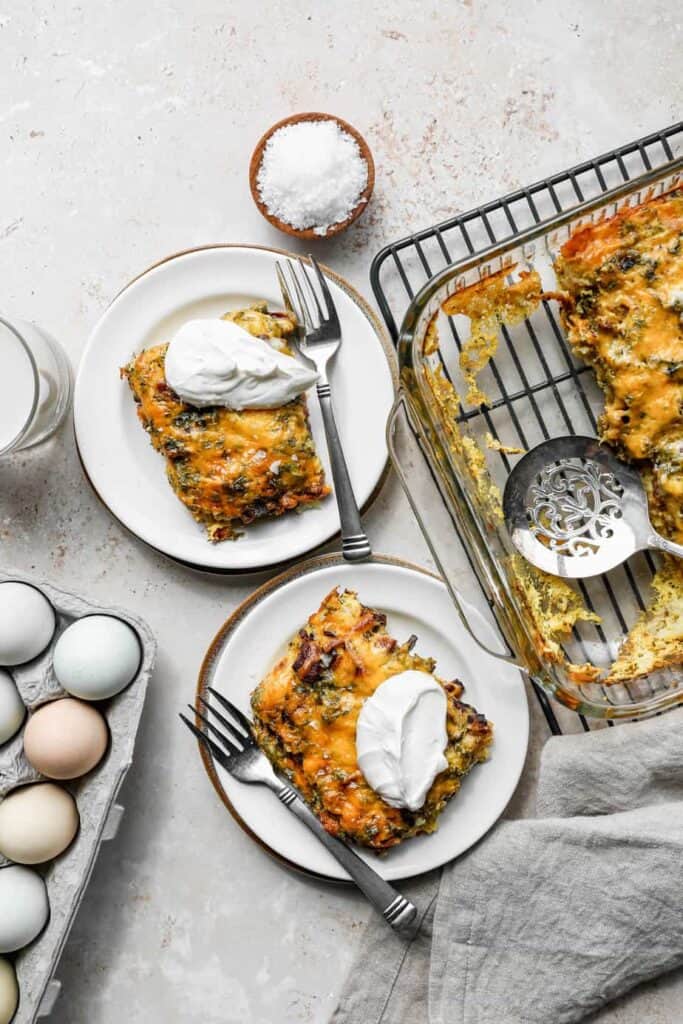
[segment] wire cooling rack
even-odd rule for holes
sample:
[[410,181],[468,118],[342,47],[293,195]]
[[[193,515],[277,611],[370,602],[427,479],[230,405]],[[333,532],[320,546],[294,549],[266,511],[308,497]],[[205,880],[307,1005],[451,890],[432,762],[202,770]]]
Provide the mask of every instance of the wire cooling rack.
[[[384,247],[373,260],[370,276],[374,293],[392,338],[397,341],[399,325],[414,295],[435,273],[452,263],[478,254],[493,244],[512,239],[526,229],[573,208],[649,170],[663,166],[683,153],[683,121],[630,143],[402,239]],[[528,428],[523,425],[519,410],[524,408],[530,417],[531,435],[550,436],[552,432],[546,421],[544,397],[553,398],[553,410],[570,433],[585,432],[586,422],[595,434],[596,428],[594,395],[583,385],[587,367],[576,363],[546,303],[546,311],[560,350],[565,356],[562,365],[551,367],[532,329],[528,334],[543,372],[530,378],[503,328],[505,348],[514,365],[519,386],[508,391],[505,381],[510,379],[509,367],[499,367],[494,359],[488,366],[498,394],[488,407],[461,412],[462,421],[484,415],[490,432],[496,437],[495,412],[499,408],[516,433],[519,445],[529,447]],[[562,730],[545,691],[533,686],[551,731],[559,734]],[[629,583],[636,606],[644,608],[640,582],[632,576]],[[576,424],[576,402],[566,400],[568,387],[579,399],[581,423]],[[617,619],[624,619],[614,594],[611,601]],[[579,715],[583,729],[591,728],[585,717]],[[585,591],[584,597],[590,606],[590,595]]]

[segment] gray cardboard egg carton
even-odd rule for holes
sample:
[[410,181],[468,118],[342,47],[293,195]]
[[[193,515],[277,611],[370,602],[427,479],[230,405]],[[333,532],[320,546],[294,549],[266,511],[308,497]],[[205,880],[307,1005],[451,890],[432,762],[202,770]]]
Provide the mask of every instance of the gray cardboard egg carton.
[[[47,650],[33,661],[9,670],[29,711],[64,694],[54,675],[52,657],[57,638],[72,621],[85,615],[102,613],[114,615],[129,623],[137,632],[142,648],[142,661],[136,677],[127,689],[102,705],[111,736],[110,748],[102,763],[83,779],[65,784],[77,801],[80,818],[80,829],[75,841],[63,855],[39,870],[46,882],[50,905],[50,917],[46,928],[34,942],[14,957],[20,989],[20,1004],[12,1024],[29,1024],[50,1014],[61,985],[54,977],[61,953],[82,900],[102,842],[115,834],[123,809],[115,803],[118,791],[131,764],[136,734],[156,653],[156,642],[145,621],[121,609],[95,605],[76,595],[58,590],[50,585],[18,573],[0,572],[0,582],[15,580],[32,584],[42,591],[54,607],[57,618],[55,634]],[[23,755],[23,727],[17,736],[0,748],[0,800],[16,786],[40,780],[42,776],[29,765]],[[0,857],[0,869],[9,862]]]

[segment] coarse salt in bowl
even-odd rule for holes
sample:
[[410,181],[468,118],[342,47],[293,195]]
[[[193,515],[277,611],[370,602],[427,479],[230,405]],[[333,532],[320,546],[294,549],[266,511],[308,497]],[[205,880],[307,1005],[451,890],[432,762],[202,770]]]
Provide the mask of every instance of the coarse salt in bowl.
[[262,215],[279,230],[294,236],[309,239],[328,238],[342,231],[357,219],[366,207],[374,186],[374,163],[367,143],[356,129],[340,118],[321,113],[306,113],[291,116],[275,124],[260,140],[252,156],[250,167],[250,185],[253,197]]

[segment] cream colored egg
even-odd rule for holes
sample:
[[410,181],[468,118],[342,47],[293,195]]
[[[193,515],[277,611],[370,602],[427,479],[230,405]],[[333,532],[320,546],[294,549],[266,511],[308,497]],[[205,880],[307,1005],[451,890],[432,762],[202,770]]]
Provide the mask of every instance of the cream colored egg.
[[37,872],[19,865],[12,865],[0,869],[0,953],[10,953],[22,948],[35,939],[46,924],[49,914],[49,905],[46,887],[43,879]]
[[17,864],[40,864],[59,856],[73,841],[79,826],[79,816],[75,801],[67,790],[52,783],[37,783],[13,789],[0,803],[0,853]]
[[13,679],[7,670],[0,669],[0,746],[8,741],[19,729],[24,719],[26,710]]
[[113,616],[105,615],[93,615],[81,618],[70,625],[59,638],[55,647],[53,661],[55,674],[62,687],[73,696],[90,701],[104,700],[117,694],[131,682],[137,673],[141,658],[141,649],[137,634],[128,624]]
[[91,705],[72,698],[64,698],[44,705],[32,714],[25,729],[23,738],[25,755],[31,765],[48,778],[66,780],[77,778],[92,770],[101,760],[107,748],[108,740],[108,729],[103,715]]
[[35,587],[21,582],[7,581],[0,584],[0,665],[7,666],[19,665],[29,661],[38,656],[49,644],[54,632],[56,622],[54,610],[45,596]]
[[9,1024],[15,1014],[19,1000],[19,990],[15,972],[11,963],[7,960],[0,957],[0,1024]]

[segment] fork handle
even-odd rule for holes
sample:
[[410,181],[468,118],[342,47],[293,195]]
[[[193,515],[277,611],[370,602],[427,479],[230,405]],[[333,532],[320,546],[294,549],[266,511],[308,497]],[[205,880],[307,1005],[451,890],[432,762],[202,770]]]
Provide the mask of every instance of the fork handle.
[[358,887],[384,919],[395,931],[408,937],[415,934],[417,910],[415,906],[382,878],[346,844],[328,833],[315,815],[292,788],[281,782],[275,790],[280,801],[310,829],[349,874]]
[[368,538],[362,528],[360,513],[356,502],[335,420],[331,398],[331,390],[328,382],[323,379],[317,384],[317,392],[326,434],[340,519],[343,558],[353,563],[371,558],[372,552]]

